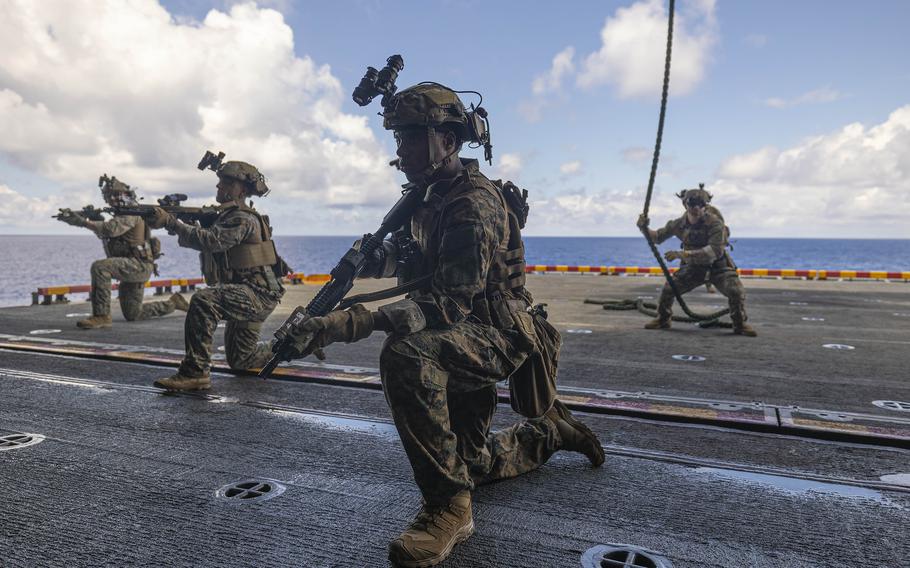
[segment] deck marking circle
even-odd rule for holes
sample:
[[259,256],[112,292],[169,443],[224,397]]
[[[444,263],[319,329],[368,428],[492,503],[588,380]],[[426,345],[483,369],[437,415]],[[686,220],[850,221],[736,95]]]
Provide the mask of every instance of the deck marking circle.
[[593,332],[592,330],[588,329],[567,329],[566,332],[572,334],[592,334]]
[[804,321],[821,322],[825,321],[825,318],[821,317],[802,317],[801,319]]
[[669,560],[655,552],[638,546],[623,544],[609,544],[595,546],[587,550],[582,554],[581,563],[582,568],[674,568]]
[[877,400],[872,402],[873,405],[877,407],[889,410],[904,412],[910,412],[910,402],[887,400]]
[[824,344],[823,347],[826,348],[836,350],[854,350],[855,348],[854,346],[842,344]]
[[79,317],[87,317],[91,316],[91,313],[69,313],[64,316],[68,318]]
[[32,445],[34,445],[44,441],[45,437],[39,434],[22,433],[18,433],[0,437],[0,451],[18,449]]
[[705,357],[696,355],[679,354],[677,355],[672,355],[672,358],[676,360],[691,362],[699,362],[707,360]]
[[61,329],[37,329],[29,332],[30,335],[45,335],[50,334],[61,333]]
[[222,486],[216,492],[216,497],[244,502],[268,500],[281,494],[286,490],[285,486],[272,480],[258,479],[247,479]]

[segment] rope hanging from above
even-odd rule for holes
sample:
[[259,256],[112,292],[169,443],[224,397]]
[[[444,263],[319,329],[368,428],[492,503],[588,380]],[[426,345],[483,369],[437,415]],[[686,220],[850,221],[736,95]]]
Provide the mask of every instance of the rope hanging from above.
[[[669,0],[667,41],[661,102],[658,127],[646,196],[643,209],[643,216],[647,218],[656,177],[666,113],[669,86],[675,5],[675,0]],[[642,227],[642,232],[653,254],[660,266],[665,278],[681,308],[688,317],[673,317],[675,321],[694,322],[703,322],[702,326],[719,325],[726,327],[731,324],[717,322],[718,318],[729,313],[729,308],[706,315],[697,314],[688,307],[678,289],[667,266],[656,245],[651,238],[647,227]],[[586,300],[587,303],[598,303],[604,305],[604,309],[617,310],[637,309],[646,315],[655,316],[656,305],[646,305],[640,300],[602,301]]]

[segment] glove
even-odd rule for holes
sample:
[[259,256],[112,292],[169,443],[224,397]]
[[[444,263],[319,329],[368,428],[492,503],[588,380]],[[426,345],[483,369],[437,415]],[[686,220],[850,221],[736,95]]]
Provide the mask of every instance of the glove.
[[357,341],[369,336],[374,328],[373,315],[361,304],[357,304],[345,311],[340,310],[334,311],[323,317],[308,318],[289,332],[293,344],[289,349],[290,359],[302,358],[312,354],[320,355],[321,349],[332,343],[341,342],[349,343]]
[[172,226],[176,221],[175,217],[160,207],[155,207],[151,215],[145,220],[148,226],[153,229],[159,229]]
[[648,228],[649,224],[649,218],[643,213],[638,217],[637,225],[639,229],[644,230]]
[[664,257],[667,261],[671,261],[679,259],[684,259],[686,255],[685,251],[677,250],[671,250],[664,253]]
[[76,212],[70,211],[61,211],[56,218],[61,221],[69,225],[73,226],[82,227],[86,226],[86,219],[80,214]]

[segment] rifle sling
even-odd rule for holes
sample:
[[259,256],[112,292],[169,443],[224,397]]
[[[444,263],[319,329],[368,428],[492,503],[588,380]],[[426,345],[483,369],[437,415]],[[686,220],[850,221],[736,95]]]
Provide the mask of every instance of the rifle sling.
[[384,300],[408,293],[421,287],[432,279],[432,274],[428,274],[410,281],[404,284],[375,292],[355,295],[341,301],[338,306],[338,309],[345,309],[355,304]]

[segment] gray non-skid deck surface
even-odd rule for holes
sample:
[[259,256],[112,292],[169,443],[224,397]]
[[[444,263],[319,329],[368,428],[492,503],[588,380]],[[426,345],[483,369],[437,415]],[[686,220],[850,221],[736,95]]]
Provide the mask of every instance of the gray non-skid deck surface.
[[[581,303],[586,298],[614,299],[658,296],[662,279],[654,277],[608,277],[565,274],[529,275],[528,286],[538,302],[548,302],[551,321],[563,332],[564,346],[560,362],[561,385],[726,400],[734,400],[889,415],[890,411],[872,406],[874,400],[910,401],[910,381],[906,380],[910,363],[910,282],[814,282],[745,279],[748,310],[760,336],[754,339],[735,336],[725,329],[702,330],[682,323],[667,331],[648,331],[641,328],[648,318],[636,311],[604,311],[600,306]],[[75,329],[76,318],[65,315],[90,311],[85,301],[67,305],[0,309],[0,333],[25,333],[38,329],[58,329],[62,332],[46,337],[183,349],[182,318],[177,315],[150,321],[126,323],[115,309],[113,329],[85,331]],[[361,343],[328,347],[329,362],[376,368],[382,336],[377,334]],[[269,336],[296,305],[308,303],[318,286],[291,286],[280,307],[267,322],[264,331]],[[704,314],[726,304],[723,297],[700,289],[685,296],[693,308]],[[359,281],[354,293],[389,285],[385,280]],[[673,360],[672,355],[700,355],[707,359],[699,364]],[[847,344],[856,348],[848,352],[824,348],[823,344]],[[804,321],[803,317],[824,318],[824,321]]]
[[[146,388],[161,368],[0,351],[0,433],[29,432],[48,436],[44,443],[0,453],[0,566],[385,566],[386,544],[411,518],[419,499],[403,452],[391,427],[381,392],[230,377],[216,377],[217,400],[159,395]],[[611,456],[601,470],[591,470],[580,455],[560,454],[535,473],[479,489],[475,497],[476,536],[458,548],[444,567],[579,566],[582,551],[607,541],[647,546],[668,556],[676,566],[906,566],[909,557],[910,495],[835,484],[805,484],[786,477],[755,477],[725,468],[713,470],[634,457],[634,449]],[[908,452],[589,416],[587,420],[607,444],[673,451],[722,459],[749,456],[741,461],[815,472],[825,475],[875,480],[878,473],[901,473],[910,469]],[[226,502],[213,496],[221,485],[252,477],[276,479],[287,485],[287,492],[261,504]],[[276,412],[248,405],[253,400],[318,411]],[[335,411],[363,417],[348,421],[331,416]],[[80,378],[112,384],[72,384]],[[503,408],[498,423],[511,420]],[[864,463],[877,472],[863,475]]]

